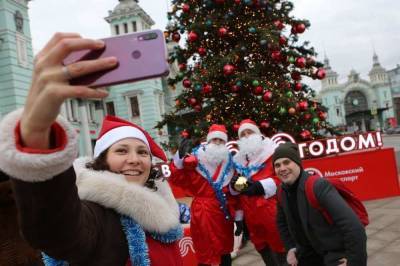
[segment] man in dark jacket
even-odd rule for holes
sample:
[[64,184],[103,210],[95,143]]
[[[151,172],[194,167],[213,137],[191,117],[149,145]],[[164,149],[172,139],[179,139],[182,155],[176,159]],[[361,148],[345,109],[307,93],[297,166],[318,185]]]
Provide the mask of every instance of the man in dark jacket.
[[305,193],[305,183],[309,175],[303,169],[297,146],[292,143],[283,143],[275,151],[272,158],[275,172],[282,182],[277,218],[279,232],[288,252],[287,259],[289,265],[296,266],[338,266],[365,266],[367,261],[366,244],[367,236],[365,230],[358,217],[336,190],[327,180],[321,178],[316,181],[314,187],[314,192],[319,203],[332,217],[333,223],[329,224],[321,212],[310,205]]

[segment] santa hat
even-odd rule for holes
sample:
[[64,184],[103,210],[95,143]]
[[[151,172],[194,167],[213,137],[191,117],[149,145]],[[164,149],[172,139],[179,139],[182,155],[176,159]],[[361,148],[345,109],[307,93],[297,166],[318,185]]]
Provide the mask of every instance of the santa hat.
[[209,131],[207,135],[207,142],[210,142],[212,139],[217,138],[224,140],[226,143],[228,139],[227,132],[227,131],[224,125],[214,124],[210,126]]
[[128,121],[121,119],[117,117],[108,115],[104,118],[101,130],[95,144],[94,153],[94,158],[97,158],[101,153],[120,140],[127,138],[135,138],[143,141],[148,148],[152,155],[164,161],[168,161],[164,152],[144,129]]
[[257,134],[261,134],[261,133],[256,123],[250,119],[246,119],[242,121],[241,122],[238,131],[238,132],[239,139],[241,134],[245,129],[249,129],[251,130],[255,133]]

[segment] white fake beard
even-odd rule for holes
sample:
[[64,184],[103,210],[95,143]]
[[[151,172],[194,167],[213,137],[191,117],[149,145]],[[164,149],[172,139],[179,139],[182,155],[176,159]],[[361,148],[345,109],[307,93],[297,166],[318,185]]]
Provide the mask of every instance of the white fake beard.
[[205,149],[204,155],[203,159],[204,158],[208,164],[214,165],[218,165],[224,161],[225,160],[227,160],[229,151],[227,147],[223,144],[218,145],[213,143],[208,143]]
[[263,140],[261,135],[259,134],[252,134],[247,137],[242,138],[237,141],[239,148],[239,155],[245,157],[249,160],[261,153],[263,149]]

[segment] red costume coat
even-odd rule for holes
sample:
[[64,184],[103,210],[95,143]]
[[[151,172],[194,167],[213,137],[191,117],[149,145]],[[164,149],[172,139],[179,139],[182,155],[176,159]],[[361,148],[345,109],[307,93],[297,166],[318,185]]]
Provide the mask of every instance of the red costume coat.
[[[172,184],[182,188],[194,197],[191,207],[191,218],[190,225],[191,234],[196,255],[198,262],[204,264],[220,264],[221,255],[230,253],[233,248],[233,218],[227,220],[213,189],[205,177],[204,178],[198,168],[194,169],[179,169],[173,161],[170,166],[172,175],[169,180]],[[228,207],[230,210],[230,214],[233,214],[231,204],[234,198],[229,197],[228,189],[228,185],[233,173],[233,168],[225,179],[223,191],[228,197]],[[219,174],[223,172],[221,165],[217,170],[212,171],[208,167],[210,174],[213,174],[213,181],[217,180]]]
[[[250,234],[250,238],[257,250],[261,250],[267,246],[269,246],[274,252],[284,252],[284,247],[279,235],[276,219],[277,213],[276,187],[269,197],[265,196],[249,196],[241,194],[239,196],[239,205],[243,212],[245,222]],[[234,158],[236,169],[240,175],[246,176],[239,167],[246,167],[264,164],[262,169],[251,171],[250,176],[252,181],[259,181],[271,178],[277,187],[280,183],[279,179],[275,176],[272,164],[272,154],[275,149],[275,145],[268,139],[264,140],[265,147],[261,153],[248,163],[239,153]]]

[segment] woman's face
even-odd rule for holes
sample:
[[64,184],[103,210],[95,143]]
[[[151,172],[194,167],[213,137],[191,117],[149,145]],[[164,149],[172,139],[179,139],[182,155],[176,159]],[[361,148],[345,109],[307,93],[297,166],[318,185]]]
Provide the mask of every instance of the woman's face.
[[126,138],[115,143],[110,147],[107,153],[106,161],[111,171],[116,173],[123,174],[128,182],[132,182],[136,183],[140,185],[144,185],[148,178],[150,173],[151,165],[151,157],[150,152],[147,146],[141,140],[133,138]]

